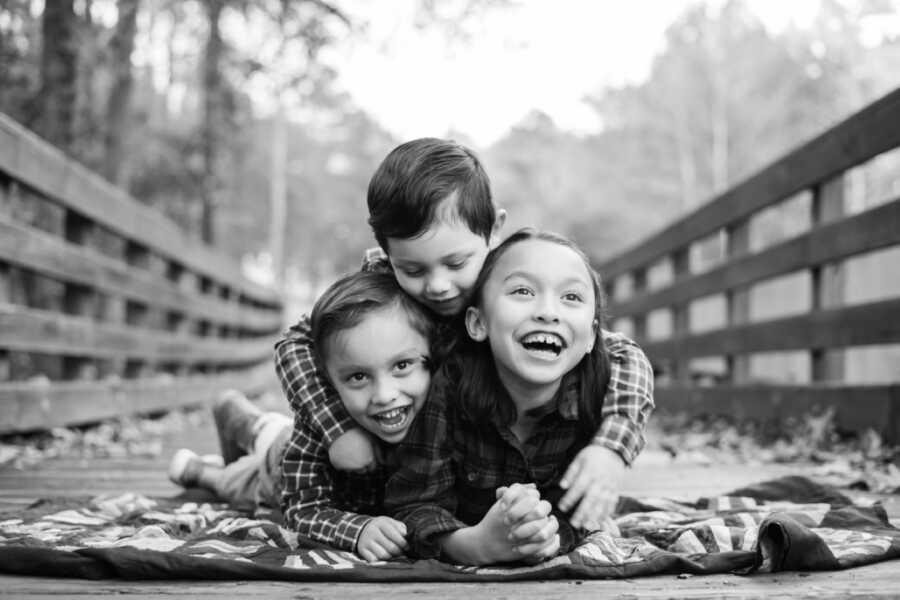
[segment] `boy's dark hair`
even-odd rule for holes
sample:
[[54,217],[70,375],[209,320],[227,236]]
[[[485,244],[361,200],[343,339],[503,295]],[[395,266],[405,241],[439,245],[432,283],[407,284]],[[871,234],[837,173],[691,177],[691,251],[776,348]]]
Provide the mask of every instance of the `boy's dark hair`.
[[425,337],[431,344],[435,338],[434,332],[435,324],[428,311],[403,291],[392,272],[386,271],[366,271],[352,273],[341,278],[327,288],[316,301],[310,316],[311,336],[313,344],[313,349],[319,364],[324,366],[329,344],[338,333],[353,328],[364,320],[366,316],[378,310],[393,306],[401,308],[407,316],[410,326]]
[[390,152],[378,167],[370,180],[367,196],[370,226],[379,245],[387,253],[387,237],[409,239],[421,235],[435,222],[437,209],[441,202],[455,193],[455,214],[472,232],[489,240],[496,216],[488,177],[481,163],[473,151],[453,141],[435,138],[420,138],[402,144]]
[[[605,397],[610,375],[610,360],[602,336],[602,327],[605,321],[605,297],[599,276],[591,266],[589,260],[582,250],[569,239],[555,233],[528,228],[523,228],[512,234],[488,254],[473,288],[472,304],[482,304],[485,285],[498,261],[510,247],[523,241],[537,239],[561,245],[574,251],[584,262],[590,276],[595,299],[595,321],[597,325],[597,338],[591,352],[587,353],[570,373],[578,376],[578,414],[585,433],[589,435],[598,429],[601,419],[601,403],[597,400]],[[508,404],[496,405],[497,394],[485,393],[488,389],[496,389],[501,386],[488,342],[475,342],[466,336],[460,343],[460,354],[468,356],[464,366],[465,378],[455,373],[450,378],[452,386],[457,386],[459,402],[463,411],[473,423],[490,423],[494,415],[499,415],[501,422],[514,423],[516,416],[515,407]]]

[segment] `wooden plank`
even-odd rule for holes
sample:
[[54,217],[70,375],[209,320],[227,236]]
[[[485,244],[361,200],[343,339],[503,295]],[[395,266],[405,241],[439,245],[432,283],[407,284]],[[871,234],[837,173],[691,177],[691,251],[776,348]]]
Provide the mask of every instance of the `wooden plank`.
[[157,376],[141,380],[122,380],[115,378],[106,381],[42,383],[0,383],[0,434],[93,422],[108,418],[127,415],[152,413],[167,409],[208,403],[225,389],[234,388],[251,395],[275,386],[274,372],[269,361],[255,367],[218,375],[181,377]]
[[266,336],[225,341],[211,338],[202,339],[160,331],[133,328],[117,324],[97,322],[89,319],[5,304],[0,306],[0,346],[9,350],[110,358],[126,357],[133,359],[178,362],[228,364],[251,363],[271,357],[273,336]]
[[[749,285],[745,284],[728,289],[725,294],[726,302],[726,323],[728,327],[745,324],[750,320],[751,298]],[[750,242],[751,230],[749,219],[743,219],[726,227],[727,238],[726,257],[729,262],[745,257],[750,254],[751,246]],[[750,378],[750,358],[744,355],[734,354],[729,354],[725,357],[727,374],[730,381],[734,383],[744,383]]]
[[175,224],[158,211],[141,204],[121,190],[83,167],[5,115],[0,114],[0,146],[5,150],[0,155],[0,170],[52,199],[113,230],[131,240],[155,249],[190,266],[194,270],[239,288],[248,295],[270,306],[279,305],[280,299],[274,290],[254,283],[244,278],[238,265],[227,257],[185,236]]
[[215,317],[216,321],[241,326],[258,333],[275,333],[282,327],[282,317],[280,311],[267,310],[223,300],[211,295],[201,295],[196,288],[183,287],[164,276],[130,266],[126,263],[103,256],[93,250],[17,223],[0,215],[0,260],[70,282],[74,282],[123,298],[144,301],[152,299],[154,305],[167,309],[186,313],[195,317]]
[[630,316],[737,288],[814,265],[833,261],[900,244],[900,198],[891,202],[831,224],[825,225],[755,254],[745,254],[707,272],[675,281],[672,286],[650,293],[636,294],[624,302],[611,303],[610,311],[618,317]]
[[835,408],[835,424],[846,431],[862,432],[870,427],[878,431],[891,443],[900,443],[900,383],[896,384],[866,386],[836,385],[731,385],[707,387],[685,386],[658,386],[654,393],[658,411],[662,413],[684,413],[695,416],[704,414],[727,417],[737,422],[755,421],[759,422],[772,421],[784,422],[787,418],[810,414],[829,408]]
[[[845,303],[846,291],[846,276],[843,260],[814,265],[811,271],[811,297],[813,310],[826,309],[841,306]],[[843,174],[815,187],[811,205],[811,223],[816,224],[826,223],[842,219],[845,214],[845,182]],[[844,350],[814,347],[810,349],[811,367],[811,377],[813,381],[842,381],[845,377],[845,355]]]
[[420,600],[424,598],[440,598],[444,600],[498,599],[539,600],[562,598],[569,600],[594,600],[601,598],[656,600],[726,600],[772,598],[815,598],[819,600],[843,600],[850,597],[859,600],[894,598],[900,578],[895,560],[840,571],[763,573],[748,575],[720,574],[679,578],[671,574],[655,576],[597,580],[571,579],[539,581],[459,583],[437,582],[406,583],[400,582],[378,583],[258,581],[176,581],[70,580],[47,578],[0,576],[0,584],[15,598],[34,600],[66,598],[127,597],[136,600],[146,600],[172,597],[205,599],[240,598],[248,600],[344,600],[348,598],[367,598],[373,600]]
[[597,270],[605,276],[612,278],[650,264],[675,249],[689,244],[735,222],[865,161],[900,145],[900,87],[849,117],[839,124],[790,152],[764,169],[716,197],[702,207],[671,224],[658,233],[637,243],[634,247],[599,265]]
[[652,361],[663,359],[731,355],[780,350],[807,349],[811,347],[834,348],[875,344],[886,344],[900,341],[900,298],[808,313],[803,315],[732,327],[690,336],[642,343],[643,349]]

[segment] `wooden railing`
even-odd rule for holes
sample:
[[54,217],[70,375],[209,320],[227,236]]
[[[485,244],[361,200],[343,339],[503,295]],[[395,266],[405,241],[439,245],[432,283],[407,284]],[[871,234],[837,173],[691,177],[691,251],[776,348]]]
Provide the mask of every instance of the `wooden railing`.
[[277,294],[242,277],[236,262],[185,236],[174,223],[71,160],[0,113],[0,433],[89,422],[111,416],[150,412],[205,401],[227,386],[251,392],[273,381],[272,347],[282,323],[282,303]]
[[[846,381],[844,366],[848,348],[900,343],[900,298],[891,296],[863,303],[847,302],[845,268],[848,260],[900,245],[900,165],[896,153],[884,154],[900,146],[900,89],[874,103],[624,253],[597,265],[610,298],[609,315],[639,340],[658,372],[656,399],[660,410],[728,415],[738,418],[772,419],[818,408],[834,409],[837,427],[856,430],[872,427],[894,442],[900,442],[900,377],[875,384]],[[753,318],[753,287],[787,275],[801,274],[808,279],[810,302],[800,314],[764,319]],[[861,212],[848,214],[846,196],[848,173],[893,155],[894,195]],[[765,248],[753,248],[750,226],[762,211],[800,199],[808,201],[807,230]],[[750,369],[751,354],[801,350],[808,354],[808,382],[772,383]],[[724,305],[722,324],[703,331],[692,323],[692,303],[717,297]],[[721,239],[722,260],[706,270],[697,269],[697,245]],[[667,313],[669,328],[660,335],[649,335],[648,316]],[[723,369],[710,377],[694,368],[699,359],[708,360],[719,356]],[[668,266],[669,280],[656,286],[648,285],[648,273],[661,265]],[[877,277],[900,278],[900,263],[884,264]],[[900,376],[900,365],[892,371]]]

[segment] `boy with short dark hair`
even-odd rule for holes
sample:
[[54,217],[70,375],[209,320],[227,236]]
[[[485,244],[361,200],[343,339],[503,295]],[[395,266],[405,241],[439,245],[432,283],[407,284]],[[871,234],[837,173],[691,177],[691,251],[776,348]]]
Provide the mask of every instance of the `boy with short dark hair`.
[[[401,287],[413,298],[447,320],[463,313],[471,300],[471,291],[488,251],[498,243],[506,213],[494,207],[488,177],[474,152],[452,141],[424,137],[403,144],[391,151],[372,176],[368,191],[369,222],[383,254],[378,261],[370,251],[363,269],[391,267]],[[571,521],[574,526],[592,526],[613,511],[625,465],[630,465],[644,445],[644,426],[653,408],[652,369],[640,348],[622,335],[609,332],[603,335],[611,361],[611,377],[604,403],[605,418],[592,443],[578,454],[564,475],[561,486],[567,490],[558,507],[565,511],[575,508]],[[305,317],[276,344],[276,370],[292,409],[308,413],[313,424],[323,432],[333,465],[342,469],[361,468],[376,460],[376,454],[355,430],[355,424],[343,408],[315,358]],[[308,474],[297,472],[287,457],[304,455],[302,440],[292,439],[284,458],[285,495],[282,501],[288,516],[303,504],[304,490],[312,484]]]

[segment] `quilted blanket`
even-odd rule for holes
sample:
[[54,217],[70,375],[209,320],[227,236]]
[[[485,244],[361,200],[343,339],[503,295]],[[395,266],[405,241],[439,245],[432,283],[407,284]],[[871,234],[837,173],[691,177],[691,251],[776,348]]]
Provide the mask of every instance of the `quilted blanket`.
[[131,493],[76,500],[41,501],[16,514],[0,513],[0,573],[87,578],[160,579],[270,579],[316,581],[456,581],[634,577],[643,575],[775,572],[785,570],[825,570],[842,569],[900,557],[900,530],[892,526],[881,504],[859,505],[836,490],[800,477],[789,477],[753,485],[721,496],[687,502],[661,498],[622,498],[616,512],[617,532],[595,532],[573,551],[534,566],[512,565],[472,567],[433,561],[395,560],[368,564],[352,554],[323,547],[301,547],[296,536],[273,519],[235,511],[222,504],[171,499],[153,499]]

